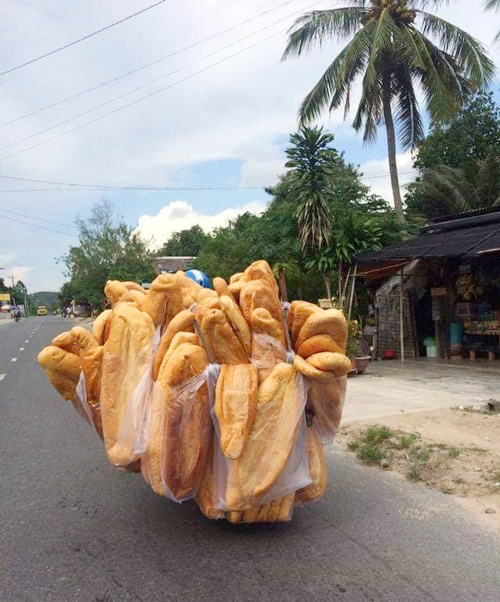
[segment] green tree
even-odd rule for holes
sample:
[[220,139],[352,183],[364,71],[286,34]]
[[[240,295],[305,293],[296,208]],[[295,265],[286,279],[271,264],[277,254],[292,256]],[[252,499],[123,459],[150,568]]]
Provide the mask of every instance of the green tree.
[[459,167],[464,163],[473,160],[483,160],[490,156],[500,156],[500,107],[494,102],[493,93],[479,92],[470,98],[464,106],[451,121],[445,124],[439,123],[434,123],[428,136],[419,146],[414,165],[417,169],[432,168],[442,165],[450,167]]
[[186,256],[197,257],[203,245],[206,240],[207,236],[199,225],[195,225],[188,229],[174,233],[158,252],[158,255],[163,256]]
[[422,173],[422,177],[411,187],[411,210],[424,214],[428,219],[456,213],[500,205],[500,156],[495,157],[491,156],[484,160],[464,162],[460,167],[450,167],[446,165],[440,165],[433,169],[427,167]]
[[355,130],[364,130],[363,136],[366,143],[376,140],[378,127],[384,122],[387,135],[389,165],[395,209],[402,220],[403,210],[396,161],[396,125],[402,149],[414,149],[425,133],[416,92],[417,86],[423,89],[426,108],[433,121],[448,120],[462,105],[464,100],[471,91],[488,83],[494,75],[494,65],[486,55],[484,47],[469,34],[441,18],[424,10],[430,3],[437,7],[446,0],[352,0],[355,6],[311,12],[299,18],[290,34],[284,57],[299,56],[317,44],[321,46],[330,38],[344,39],[352,38],[330,65],[303,102],[299,111],[300,124],[306,124],[319,117],[324,109],[335,110],[344,102],[346,115],[350,108],[351,90],[356,79],[362,75],[362,92],[353,123]]
[[67,254],[61,258],[67,269],[67,274],[70,278],[68,286],[76,300],[90,304],[93,307],[101,307],[105,300],[103,289],[108,279],[131,280],[139,282],[152,279],[155,273],[146,244],[134,233],[132,228],[115,216],[112,204],[107,201],[103,201],[93,206],[90,218],[86,219],[78,217],[76,221],[79,231],[79,245],[71,248]]
[[9,291],[9,288],[6,286],[3,278],[0,278],[0,293],[4,293]]
[[323,128],[316,128],[302,127],[299,131],[290,136],[290,146],[285,150],[288,161],[284,165],[289,168],[292,175],[290,179],[291,188],[290,193],[296,205],[296,213],[301,241],[304,249],[319,250],[328,243],[332,222],[327,196],[330,194],[329,183],[333,164],[338,160],[338,152],[330,146],[334,139],[333,134],[323,132]]
[[430,135],[421,143],[414,165],[418,170],[419,174],[415,182],[408,186],[405,202],[409,212],[432,218],[483,206],[490,206],[496,203],[496,176],[500,154],[500,108],[494,101],[492,93],[481,92],[471,97],[463,109],[447,124],[433,124]]

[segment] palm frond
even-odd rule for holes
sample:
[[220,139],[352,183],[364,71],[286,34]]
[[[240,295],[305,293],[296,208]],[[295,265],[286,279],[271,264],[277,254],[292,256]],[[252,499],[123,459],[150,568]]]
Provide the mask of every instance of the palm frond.
[[424,35],[430,34],[439,40],[440,46],[443,51],[453,56],[468,79],[478,87],[483,87],[490,83],[494,75],[495,69],[494,63],[487,55],[486,49],[481,43],[468,33],[443,19],[432,14],[422,12],[422,31]]
[[401,31],[402,62],[406,62],[419,78],[425,94],[427,108],[434,120],[441,120],[454,115],[459,105],[470,90],[465,79],[461,76],[459,68],[452,57],[437,47],[421,33],[412,26],[402,26]]
[[381,12],[375,24],[375,29],[372,36],[370,54],[364,78],[363,85],[370,87],[374,86],[379,75],[379,71],[377,68],[381,59],[385,53],[390,51],[393,46],[394,38],[399,36],[399,31],[394,21],[388,8],[384,8]]
[[418,103],[413,84],[412,72],[405,65],[401,65],[394,73],[393,84],[394,93],[397,99],[397,104],[395,118],[398,128],[398,135],[399,141],[404,149],[414,149],[424,136],[424,129]]
[[344,48],[329,66],[311,91],[304,100],[299,110],[299,124],[308,123],[319,117],[323,110],[329,105],[330,111],[338,108],[346,97],[349,87],[355,79],[357,75],[361,73],[365,67],[371,42],[371,36],[374,29],[373,23],[366,26],[356,34],[349,44]]
[[316,43],[321,47],[326,40],[337,39],[345,39],[356,32],[363,24],[367,14],[367,9],[356,7],[351,7],[311,12],[299,17],[291,28],[287,45],[282,57],[282,61],[292,56],[299,56],[304,52],[309,51]]
[[493,10],[491,11],[500,10],[500,0],[487,0],[485,6],[485,10],[488,11]]

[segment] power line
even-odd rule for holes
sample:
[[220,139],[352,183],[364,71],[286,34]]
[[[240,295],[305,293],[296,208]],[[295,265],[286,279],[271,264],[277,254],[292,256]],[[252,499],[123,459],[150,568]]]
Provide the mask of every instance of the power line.
[[[69,123],[81,117],[85,116],[126,97],[167,78],[192,66],[197,64],[201,61],[220,53],[262,32],[267,30],[284,21],[300,13],[321,1],[317,0],[311,4],[270,24],[235,41],[206,55],[203,59],[196,59],[157,78],[151,80],[126,92],[112,98],[102,103],[44,129],[1,147],[0,151],[2,151],[42,135]],[[112,112],[102,116],[101,118],[111,114]],[[240,53],[236,53],[227,58],[234,56]],[[142,98],[148,98],[152,94]],[[219,64],[217,61],[213,66]],[[76,130],[69,130],[69,132]]]
[[265,15],[296,1],[297,0],[287,0],[286,2],[260,13],[246,20],[225,29],[217,33],[170,53],[151,62],[129,71],[109,80],[103,82],[73,95],[60,100],[23,115],[0,124],[0,128],[22,120],[49,109],[60,105],[85,95],[112,83],[114,83],[128,76],[155,65],[181,53],[214,39],[228,32],[251,22]]
[[48,143],[54,140],[74,132],[134,105],[160,93],[196,76],[248,50],[253,48],[259,44],[268,40],[282,33],[287,30],[281,30],[251,45],[246,47],[241,50],[199,70],[172,83],[124,105],[71,129],[60,133],[52,137],[20,150],[0,158],[0,161],[3,161]]
[[[13,192],[39,192],[58,191],[67,192],[73,190],[81,191],[102,190],[127,190],[150,191],[181,191],[186,190],[190,191],[219,190],[235,190],[258,189],[266,187],[273,186],[273,183],[258,183],[239,186],[194,186],[190,187],[182,186],[159,187],[155,186],[94,184],[68,182],[11,176],[0,173],[0,179],[51,185],[70,188],[42,188],[22,189],[0,190],[0,192],[8,193]],[[361,179],[372,179],[376,178],[389,177],[389,172],[376,175],[362,175]],[[400,171],[398,175],[411,175],[415,171]]]
[[77,226],[70,224],[63,223],[55,221],[39,218],[10,210],[7,210],[0,207],[0,211],[14,215],[34,220],[52,224],[63,226],[69,228],[73,228],[77,229]]
[[71,42],[50,51],[44,54],[34,58],[2,72],[0,72],[0,76],[2,76],[22,68],[75,45],[123,23],[164,3],[167,0],[159,0],[159,1],[142,9],[139,11],[123,18],[100,29]]
[[64,232],[57,230],[56,230],[42,226],[40,226],[27,222],[13,218],[1,215],[0,214],[0,219],[3,219],[22,224],[27,225],[31,227],[56,233],[77,238],[79,237],[76,234]]

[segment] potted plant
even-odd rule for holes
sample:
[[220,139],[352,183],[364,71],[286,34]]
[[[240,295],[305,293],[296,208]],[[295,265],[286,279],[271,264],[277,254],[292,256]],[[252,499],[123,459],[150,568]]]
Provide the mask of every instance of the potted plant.
[[347,336],[346,355],[350,358],[352,367],[350,373],[352,375],[356,373],[360,374],[364,372],[371,358],[368,345],[361,335],[361,328],[359,322],[356,320],[349,320],[347,326]]

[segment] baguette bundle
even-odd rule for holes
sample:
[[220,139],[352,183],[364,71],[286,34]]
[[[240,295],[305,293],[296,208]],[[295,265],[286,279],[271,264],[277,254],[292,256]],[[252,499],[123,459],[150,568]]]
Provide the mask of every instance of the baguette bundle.
[[147,291],[134,282],[108,281],[104,290],[111,306],[95,319],[91,333],[79,326],[57,336],[37,357],[55,390],[95,427],[103,441],[110,464],[140,472],[155,493],[179,502],[194,498],[202,513],[209,519],[225,518],[234,523],[276,522],[290,520],[294,507],[322,498],[328,483],[322,440],[333,438],[340,422],[350,361],[345,356],[346,322],[341,310],[325,310],[305,301],[294,301],[285,312],[273,272],[266,261],[258,261],[228,280],[213,278],[214,290],[203,288],[182,273],[158,275]]

